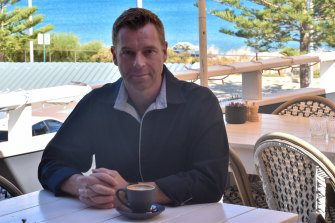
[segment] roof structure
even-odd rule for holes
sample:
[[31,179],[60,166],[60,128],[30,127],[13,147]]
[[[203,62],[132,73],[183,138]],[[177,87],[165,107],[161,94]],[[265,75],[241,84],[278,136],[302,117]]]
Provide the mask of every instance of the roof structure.
[[[0,62],[0,93],[12,92],[22,90],[28,90],[53,87],[65,85],[82,83],[90,85],[90,83],[102,83],[113,82],[120,78],[120,74],[117,66],[112,63],[85,63],[63,62],[32,63],[31,63]],[[191,65],[187,64],[167,63],[166,65],[171,72],[187,70]]]

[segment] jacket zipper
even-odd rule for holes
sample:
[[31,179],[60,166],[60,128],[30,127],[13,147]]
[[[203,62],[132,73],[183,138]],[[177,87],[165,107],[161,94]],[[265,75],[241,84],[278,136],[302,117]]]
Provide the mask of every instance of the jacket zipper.
[[144,182],[144,179],[142,174],[141,163],[141,147],[142,131],[142,125],[144,118],[146,114],[146,111],[140,121],[140,125],[139,140],[139,149],[138,147],[139,152],[138,150],[139,156],[139,172],[141,179],[142,182]]

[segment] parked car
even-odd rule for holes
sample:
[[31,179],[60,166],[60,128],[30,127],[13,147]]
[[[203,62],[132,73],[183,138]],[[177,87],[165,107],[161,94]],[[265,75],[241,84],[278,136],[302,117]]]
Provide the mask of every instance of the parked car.
[[[49,117],[43,117],[33,116],[32,119],[32,123],[34,123],[32,126],[32,136],[34,136],[51,133],[56,132],[57,132],[63,123],[63,122],[57,119]],[[8,123],[7,119],[0,119],[0,142],[4,141],[8,141]]]

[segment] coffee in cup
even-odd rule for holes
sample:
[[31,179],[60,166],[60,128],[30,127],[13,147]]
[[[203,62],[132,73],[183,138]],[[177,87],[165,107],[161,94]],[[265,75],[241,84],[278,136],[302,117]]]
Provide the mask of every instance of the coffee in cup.
[[[155,187],[151,185],[145,184],[133,184],[131,185],[130,185],[125,188],[121,188],[117,189],[116,194],[117,197],[120,202],[131,210],[136,213],[142,213],[149,212],[154,200],[154,193]],[[120,197],[120,192],[124,192],[125,194],[126,201]]]

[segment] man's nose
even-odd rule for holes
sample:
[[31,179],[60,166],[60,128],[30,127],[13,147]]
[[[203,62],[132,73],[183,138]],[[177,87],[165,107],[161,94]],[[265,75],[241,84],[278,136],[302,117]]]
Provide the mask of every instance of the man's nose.
[[145,58],[143,54],[141,53],[137,53],[134,61],[134,66],[137,67],[141,67],[145,65]]

